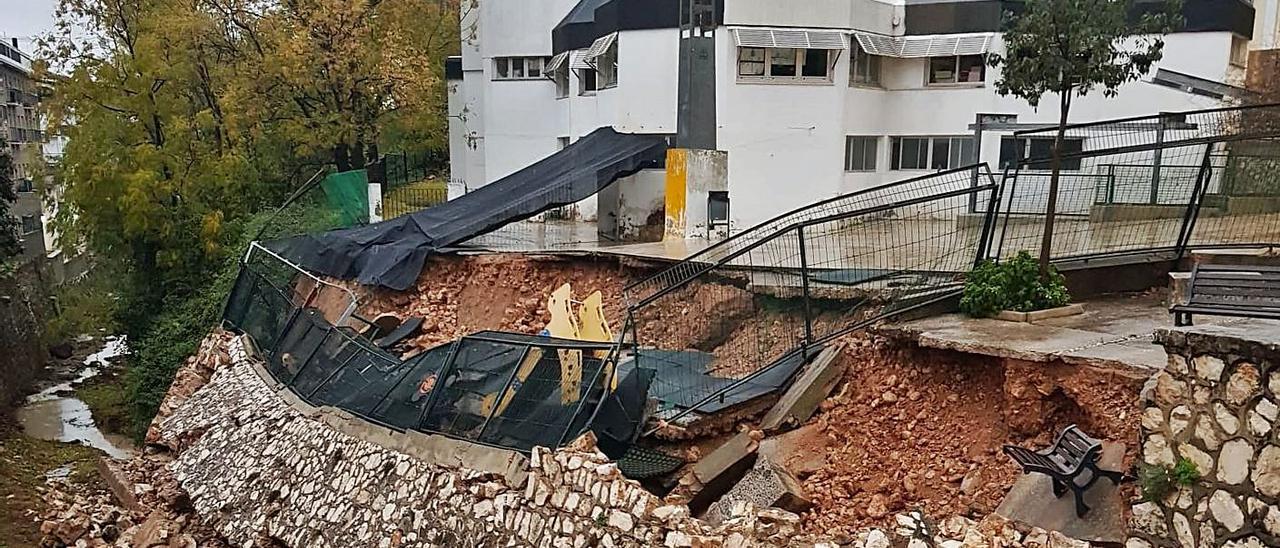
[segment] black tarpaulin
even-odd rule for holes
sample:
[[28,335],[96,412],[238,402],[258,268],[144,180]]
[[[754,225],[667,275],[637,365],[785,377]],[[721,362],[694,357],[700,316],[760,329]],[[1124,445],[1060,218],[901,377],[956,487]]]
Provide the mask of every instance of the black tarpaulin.
[[618,179],[648,168],[661,168],[665,163],[668,136],[648,134],[621,134],[610,128],[600,128],[560,151],[523,169],[453,200],[415,213],[371,225],[291,238],[270,243],[268,247],[313,272],[343,279],[354,279],[365,285],[377,285],[404,291],[415,283],[428,254],[557,207],[574,203],[591,196]]

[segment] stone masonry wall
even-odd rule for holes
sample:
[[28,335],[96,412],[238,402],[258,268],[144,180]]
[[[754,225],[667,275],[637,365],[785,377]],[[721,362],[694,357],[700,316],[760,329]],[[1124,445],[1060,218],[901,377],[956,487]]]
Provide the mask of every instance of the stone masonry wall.
[[179,486],[172,505],[194,509],[200,522],[233,545],[247,548],[473,546],[646,546],[724,548],[767,546],[808,546],[862,548],[1088,548],[1090,544],[1038,529],[1020,533],[1012,524],[991,514],[979,522],[959,516],[926,518],[918,512],[897,515],[893,529],[865,529],[837,544],[820,536],[798,535],[799,516],[776,508],[760,508],[741,500],[722,508],[722,520],[716,526],[691,517],[684,504],[667,504],[621,474],[595,447],[589,435],[554,453],[538,447],[529,458],[515,454],[503,461],[503,452],[416,433],[396,434],[336,410],[311,408],[274,383],[251,355],[245,338],[211,337],[199,353],[217,369],[179,374],[210,380],[175,387],[166,402],[167,415],[157,418],[146,441],[169,448],[174,455],[168,467]]
[[716,528],[689,517],[687,507],[667,505],[625,477],[588,443],[577,450],[535,451],[527,463],[527,473],[505,475],[471,470],[465,461],[456,467],[431,464],[343,432],[295,408],[254,370],[242,338],[231,342],[231,364],[218,370],[210,381],[161,422],[153,440],[179,452],[171,467],[201,517],[235,545],[310,547],[531,545],[536,546],[784,546],[795,533],[799,517],[776,509],[752,510],[749,516],[737,515]]
[[1150,466],[1172,466],[1182,458],[1194,462],[1202,477],[1194,486],[1179,488],[1163,500],[1134,505],[1128,548],[1169,547],[1247,547],[1280,546],[1280,428],[1275,427],[1280,410],[1280,346],[1274,332],[1268,334],[1216,326],[1158,330],[1155,341],[1164,345],[1169,357],[1167,368],[1152,379],[1144,393],[1144,410],[1142,418],[1142,460]]

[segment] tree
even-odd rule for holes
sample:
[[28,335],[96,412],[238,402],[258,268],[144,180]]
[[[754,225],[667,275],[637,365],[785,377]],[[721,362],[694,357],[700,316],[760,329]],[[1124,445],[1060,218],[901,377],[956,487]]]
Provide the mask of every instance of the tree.
[[1050,161],[1051,174],[1044,229],[1039,258],[1041,278],[1048,278],[1064,138],[1074,97],[1083,97],[1098,87],[1106,97],[1115,97],[1120,86],[1144,75],[1162,58],[1164,43],[1162,36],[1172,31],[1179,20],[1180,0],[1145,1],[1139,11],[1132,0],[1026,0],[1019,14],[1010,13],[1004,36],[1006,53],[991,55],[990,65],[1004,69],[994,88],[1003,96],[1016,96],[1037,107],[1044,95],[1058,95],[1059,119]]
[[0,137],[0,265],[23,251],[19,238],[19,226],[17,218],[12,215],[10,207],[17,199],[16,189],[12,181],[13,161],[6,141]]

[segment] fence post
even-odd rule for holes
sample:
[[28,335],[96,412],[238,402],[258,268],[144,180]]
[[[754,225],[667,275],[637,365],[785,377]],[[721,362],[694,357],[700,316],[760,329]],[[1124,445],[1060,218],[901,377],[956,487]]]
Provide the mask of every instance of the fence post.
[[[1009,199],[1006,203],[1003,199],[999,202],[1005,207],[1005,215],[1001,235],[1000,242],[996,249],[994,259],[999,260],[1003,255],[1004,241],[1008,238],[1008,230],[1010,217],[1012,213],[1017,180],[1017,171],[1020,170],[1020,164],[1016,167],[1006,166],[1000,184],[999,193],[1003,195],[1005,187],[1009,189]],[[1011,178],[1010,172],[1012,168],[1014,172]],[[1010,179],[1012,182],[1010,186]]]
[[1176,248],[1177,254],[1176,258],[1181,260],[1188,245],[1203,203],[1203,195],[1207,191],[1208,181],[1211,175],[1211,154],[1215,143],[1206,144],[1206,149],[1195,184],[1192,190],[1184,217]]
[[805,225],[801,224],[796,228],[799,245],[799,255],[801,266],[802,286],[803,294],[805,338],[802,347],[802,352],[806,359],[808,356],[808,347],[813,342],[812,324],[811,299],[809,283],[809,274],[807,262],[807,248],[804,233],[804,229]]
[[[982,230],[978,246],[978,250],[974,265],[976,266],[988,257],[994,235],[994,229],[1000,205],[1000,194],[1002,186],[996,184],[988,168],[988,176],[991,180],[991,196],[984,214]],[[974,192],[971,199],[976,203],[978,194]]]
[[1161,173],[1162,155],[1163,150],[1162,146],[1164,141],[1167,113],[1161,112],[1158,117],[1156,132],[1156,146],[1153,156],[1153,168],[1150,193],[1150,205],[1158,205],[1158,200],[1159,182]]

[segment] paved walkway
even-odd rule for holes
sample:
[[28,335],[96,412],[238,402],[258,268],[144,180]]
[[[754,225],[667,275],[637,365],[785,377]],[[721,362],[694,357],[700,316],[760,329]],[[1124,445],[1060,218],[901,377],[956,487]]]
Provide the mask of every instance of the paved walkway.
[[[1027,323],[973,318],[960,314],[949,314],[890,325],[881,329],[887,333],[914,338],[921,346],[1039,362],[1061,360],[1066,363],[1083,364],[1141,371],[1163,368],[1168,361],[1163,348],[1152,343],[1152,334],[1156,329],[1173,325],[1161,291],[1146,294],[1111,296],[1084,302],[1084,314]],[[1275,321],[1196,316],[1196,324],[1229,325],[1248,328],[1280,328],[1280,322]]]

